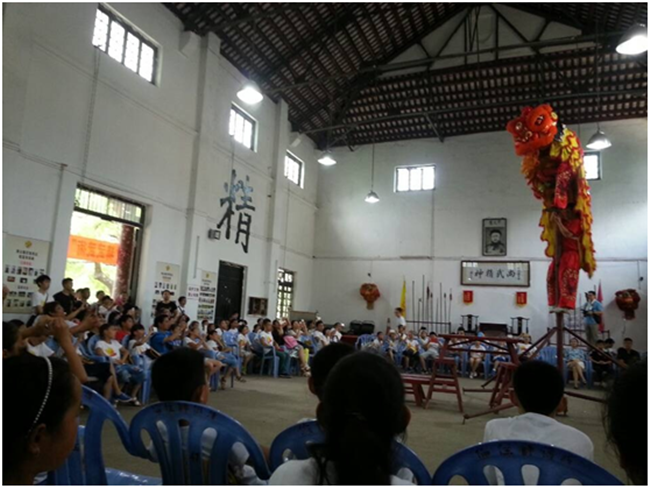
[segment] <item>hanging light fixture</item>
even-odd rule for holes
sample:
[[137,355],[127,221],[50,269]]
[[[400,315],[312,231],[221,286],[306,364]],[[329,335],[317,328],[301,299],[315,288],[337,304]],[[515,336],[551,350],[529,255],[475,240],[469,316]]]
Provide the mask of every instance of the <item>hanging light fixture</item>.
[[237,97],[246,104],[253,105],[260,103],[263,99],[263,95],[258,85],[253,81],[247,81],[237,93]]
[[647,51],[648,49],[647,27],[641,24],[635,24],[625,32],[616,48],[616,51],[621,54],[628,55],[636,55]]
[[[589,140],[585,148],[598,151],[611,147],[611,143],[604,133],[600,128],[599,121],[597,121],[597,131]],[[595,54],[596,72],[595,71],[596,79],[597,105],[599,112],[601,109],[600,91],[599,84],[600,79],[599,66],[599,49],[598,26],[598,22],[596,25],[596,50]]]
[[318,160],[319,163],[325,166],[332,166],[336,164],[337,164],[337,162],[333,157],[331,151],[327,150],[323,152],[321,156]]
[[376,192],[374,192],[374,176],[375,154],[375,145],[373,142],[372,151],[371,176],[371,189],[365,198],[365,202],[373,204],[379,202],[380,200]]

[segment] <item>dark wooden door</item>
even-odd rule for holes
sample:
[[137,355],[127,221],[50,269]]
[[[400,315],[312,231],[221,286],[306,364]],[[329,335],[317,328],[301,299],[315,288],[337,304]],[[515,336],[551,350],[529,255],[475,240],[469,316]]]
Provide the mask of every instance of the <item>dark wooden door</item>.
[[228,319],[233,313],[241,313],[244,281],[244,267],[231,263],[220,261],[217,291],[216,320]]

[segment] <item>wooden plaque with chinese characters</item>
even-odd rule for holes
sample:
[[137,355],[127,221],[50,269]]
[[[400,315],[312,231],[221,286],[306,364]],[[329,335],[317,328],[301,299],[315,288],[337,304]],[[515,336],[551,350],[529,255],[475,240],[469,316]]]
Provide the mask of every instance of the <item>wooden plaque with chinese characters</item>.
[[516,287],[530,287],[530,262],[526,261],[461,261],[461,285],[466,286],[493,286]]

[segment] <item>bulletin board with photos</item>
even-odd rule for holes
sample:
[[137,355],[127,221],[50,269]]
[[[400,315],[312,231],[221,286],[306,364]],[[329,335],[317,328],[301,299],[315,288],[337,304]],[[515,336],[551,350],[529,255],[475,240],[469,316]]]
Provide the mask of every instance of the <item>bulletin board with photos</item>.
[[50,246],[49,242],[26,238],[3,233],[3,283],[9,291],[3,307],[3,313],[28,314],[32,312],[31,294],[37,290],[35,279],[46,272]]
[[216,302],[216,289],[217,285],[216,272],[201,271],[201,281],[198,302],[197,320],[204,320],[213,321],[215,312]]

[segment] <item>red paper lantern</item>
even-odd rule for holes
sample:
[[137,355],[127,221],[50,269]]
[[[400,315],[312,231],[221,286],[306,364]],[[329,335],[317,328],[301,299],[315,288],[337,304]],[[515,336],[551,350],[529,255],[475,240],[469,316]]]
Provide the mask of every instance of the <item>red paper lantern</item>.
[[466,304],[472,304],[473,302],[473,291],[469,290],[465,290],[464,292],[463,290],[463,303]]
[[527,305],[527,292],[516,292],[516,304],[520,306],[524,306]]
[[376,285],[372,283],[365,283],[361,285],[360,292],[361,296],[363,297],[367,304],[367,309],[374,309],[374,303],[381,295]]

